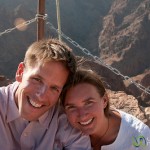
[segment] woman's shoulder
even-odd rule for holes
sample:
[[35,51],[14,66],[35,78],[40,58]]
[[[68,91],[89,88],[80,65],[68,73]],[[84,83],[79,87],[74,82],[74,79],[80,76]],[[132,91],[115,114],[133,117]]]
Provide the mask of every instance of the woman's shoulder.
[[124,129],[129,130],[130,128],[133,132],[137,132],[142,134],[143,133],[149,132],[150,134],[150,128],[143,122],[134,116],[128,113],[118,110],[119,114],[120,113],[122,121],[121,122],[122,125]]

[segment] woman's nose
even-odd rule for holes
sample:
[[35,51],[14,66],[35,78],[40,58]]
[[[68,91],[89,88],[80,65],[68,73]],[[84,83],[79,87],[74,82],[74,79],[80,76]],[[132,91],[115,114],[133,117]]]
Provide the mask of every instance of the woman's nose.
[[83,108],[78,108],[78,116],[81,117],[85,117],[87,113],[85,109]]

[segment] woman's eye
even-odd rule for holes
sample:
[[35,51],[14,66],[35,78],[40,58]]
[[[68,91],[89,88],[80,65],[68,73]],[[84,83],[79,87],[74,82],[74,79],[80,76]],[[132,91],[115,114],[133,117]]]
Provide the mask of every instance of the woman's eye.
[[66,110],[70,111],[75,110],[75,107],[73,106],[66,106],[65,109]]
[[85,104],[85,105],[90,106],[94,103],[91,101],[87,101]]

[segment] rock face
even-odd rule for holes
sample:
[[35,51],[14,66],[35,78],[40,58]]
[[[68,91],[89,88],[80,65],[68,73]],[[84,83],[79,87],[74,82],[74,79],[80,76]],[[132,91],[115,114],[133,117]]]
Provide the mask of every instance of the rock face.
[[[129,94],[133,95],[139,99],[139,103],[140,105],[145,107],[146,105],[146,107],[150,106],[150,94],[148,94],[145,92],[136,87],[127,80],[125,81],[124,82],[124,83],[126,87]],[[136,76],[132,78],[132,79],[138,83],[140,83],[142,86],[147,88],[148,90],[150,87],[150,70],[145,71],[143,74],[141,74]]]
[[121,77],[115,74],[110,70],[106,68],[106,67],[99,64],[95,62],[87,60],[84,60],[86,61],[82,64],[83,66],[84,67],[88,69],[88,68],[93,70],[97,72],[102,78],[104,82],[106,88],[110,89],[114,91],[126,91],[126,86],[125,86],[123,81]]
[[108,94],[110,99],[110,106],[113,108],[115,108],[126,112],[130,114],[131,114],[136,117],[142,121],[150,127],[150,107],[145,108],[141,108],[138,104],[138,102],[136,98],[131,95],[128,95],[122,91],[115,92],[113,91],[108,90]]
[[135,0],[115,0],[113,3],[109,12],[104,18],[103,24],[103,28],[100,35],[99,39],[100,55],[105,61],[118,69],[124,74],[126,74],[130,76],[134,76],[140,74],[141,74],[147,69],[149,69],[150,65],[150,60],[149,62],[150,54],[149,50],[150,46],[150,27],[149,29],[150,23],[150,1],[148,0],[142,0],[144,1],[139,0],[133,1]]
[[[143,1],[137,0],[136,1],[130,0],[114,0],[108,13],[103,19],[103,27],[99,37],[100,57],[108,64],[119,70],[121,73],[130,78],[129,80],[123,80],[125,87],[125,92],[130,95],[132,95],[137,99],[138,105],[144,111],[145,109],[148,114],[150,113],[149,107],[150,109],[150,95],[142,90],[148,90],[150,94],[150,50],[149,52],[150,46],[150,27],[149,29],[150,23],[150,0],[144,0]],[[132,84],[131,79],[137,83]],[[138,83],[142,89],[138,88]],[[118,86],[117,84],[114,85]],[[110,76],[111,79],[111,73]],[[115,89],[110,89],[113,90]]]

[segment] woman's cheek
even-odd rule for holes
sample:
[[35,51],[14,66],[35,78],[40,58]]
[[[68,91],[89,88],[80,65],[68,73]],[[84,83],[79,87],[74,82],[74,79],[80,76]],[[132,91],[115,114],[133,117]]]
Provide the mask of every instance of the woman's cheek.
[[68,112],[66,113],[68,118],[68,119],[71,123],[75,121],[76,119],[76,114],[72,112]]

